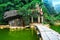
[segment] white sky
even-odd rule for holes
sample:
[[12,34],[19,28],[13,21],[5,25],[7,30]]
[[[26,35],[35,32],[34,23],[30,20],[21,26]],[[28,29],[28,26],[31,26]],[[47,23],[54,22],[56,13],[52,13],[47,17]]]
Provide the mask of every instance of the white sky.
[[59,4],[60,6],[60,0],[53,0],[52,2],[54,7]]

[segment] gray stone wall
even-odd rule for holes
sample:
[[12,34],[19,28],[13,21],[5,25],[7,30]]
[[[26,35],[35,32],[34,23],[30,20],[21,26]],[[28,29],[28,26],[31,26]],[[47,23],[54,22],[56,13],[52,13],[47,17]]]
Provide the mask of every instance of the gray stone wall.
[[10,21],[9,20],[9,25],[12,26],[22,26],[22,20],[20,19],[15,19]]

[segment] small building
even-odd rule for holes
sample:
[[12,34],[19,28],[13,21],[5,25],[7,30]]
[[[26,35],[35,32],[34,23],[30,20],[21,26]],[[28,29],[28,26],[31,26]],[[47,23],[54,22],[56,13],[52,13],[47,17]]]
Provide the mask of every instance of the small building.
[[12,11],[8,11],[4,13],[4,20],[7,21],[10,26],[22,26],[22,22],[23,23],[21,18],[23,17],[19,15],[17,11],[18,10],[10,10]]
[[[25,20],[23,20],[22,15],[19,15],[17,10],[10,10],[12,11],[8,11],[4,13],[4,20],[8,22],[10,26],[25,26]],[[42,8],[39,8],[39,5],[37,5],[37,9],[34,10],[38,10],[39,13],[36,18],[32,16],[29,17],[30,22],[28,23],[35,23],[33,22],[38,23],[43,23],[43,15]],[[34,11],[33,9],[32,11]]]

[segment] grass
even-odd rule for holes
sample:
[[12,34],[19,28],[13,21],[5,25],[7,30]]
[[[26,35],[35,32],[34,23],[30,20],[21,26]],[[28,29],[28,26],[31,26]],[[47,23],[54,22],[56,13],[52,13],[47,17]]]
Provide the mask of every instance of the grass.
[[33,34],[31,29],[27,30],[26,29],[17,31],[18,30],[14,31],[9,31],[9,29],[0,29],[0,40],[38,40],[38,38],[36,33],[33,29]]
[[54,30],[59,33],[60,33],[60,26],[56,26],[52,25],[51,26],[50,28]]

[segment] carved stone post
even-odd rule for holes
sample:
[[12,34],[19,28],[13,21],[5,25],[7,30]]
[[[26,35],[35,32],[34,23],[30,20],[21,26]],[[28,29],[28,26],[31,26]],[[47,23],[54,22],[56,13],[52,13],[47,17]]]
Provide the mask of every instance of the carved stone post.
[[41,23],[43,23],[43,16],[41,16]]
[[31,22],[33,23],[33,15],[31,18]]
[[38,23],[40,23],[40,15],[38,15]]

